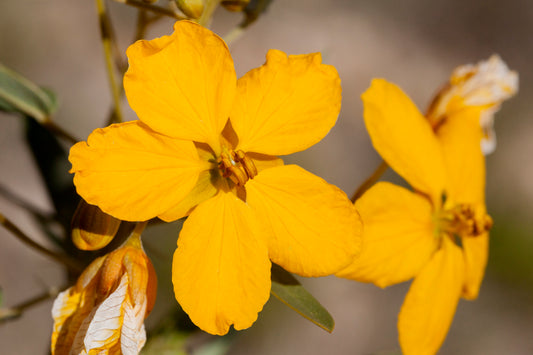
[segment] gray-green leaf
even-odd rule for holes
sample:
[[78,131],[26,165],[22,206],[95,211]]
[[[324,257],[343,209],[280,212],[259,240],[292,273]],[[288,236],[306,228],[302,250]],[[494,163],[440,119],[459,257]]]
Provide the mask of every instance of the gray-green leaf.
[[302,286],[294,276],[276,264],[273,264],[271,276],[272,282],[271,293],[277,298],[304,317],[328,332],[332,332],[334,328],[334,321],[332,317],[326,309]]
[[48,90],[44,89],[0,63],[0,110],[8,112],[16,112],[32,117],[41,123],[45,122],[57,108],[57,102],[55,94]]

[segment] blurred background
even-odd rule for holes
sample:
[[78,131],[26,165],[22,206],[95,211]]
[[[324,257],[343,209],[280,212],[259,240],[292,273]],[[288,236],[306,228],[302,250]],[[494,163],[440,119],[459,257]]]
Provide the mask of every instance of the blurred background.
[[[276,48],[291,54],[322,52],[324,62],[337,67],[343,84],[343,105],[337,124],[325,139],[310,149],[286,158],[338,186],[350,195],[380,163],[364,128],[360,95],[374,77],[382,77],[399,85],[407,92],[422,111],[456,66],[480,61],[497,52],[521,76],[518,96],[504,103],[496,118],[497,150],[487,158],[487,205],[495,223],[492,233],[489,265],[479,298],[475,302],[461,300],[451,329],[439,354],[533,354],[533,155],[532,86],[533,72],[533,3],[525,0],[496,1],[492,0],[374,1],[352,0],[274,0],[266,13],[230,46],[238,75],[262,64],[268,48]],[[60,105],[54,121],[83,140],[95,128],[105,125],[111,103],[94,1],[7,0],[0,5],[0,62],[57,93]],[[307,321],[272,297],[251,329],[233,334],[228,354],[390,354],[399,352],[395,322],[409,284],[402,284],[383,291],[375,286],[330,277],[321,279],[300,279],[335,318],[336,328],[331,335]],[[0,227],[0,284],[4,306],[16,305],[52,287],[64,286],[66,278],[62,267],[23,245]],[[20,117],[0,113],[0,185],[48,213],[53,207],[24,138],[24,123]],[[0,324],[0,354],[47,354],[52,327],[50,299],[30,309],[18,319]],[[167,250],[174,250],[179,227],[175,224],[156,226],[145,233],[146,248],[159,272],[159,304],[147,321],[149,329],[163,316],[177,308],[169,278],[171,260]],[[136,9],[110,1],[109,6],[121,50],[125,51],[134,35]],[[4,196],[0,196],[0,212],[15,222],[30,236],[46,245],[50,243],[31,216]],[[222,36],[241,21],[241,16],[218,8],[212,28]],[[171,33],[173,20],[164,18],[150,29],[147,39]],[[136,118],[124,103],[128,119]]]

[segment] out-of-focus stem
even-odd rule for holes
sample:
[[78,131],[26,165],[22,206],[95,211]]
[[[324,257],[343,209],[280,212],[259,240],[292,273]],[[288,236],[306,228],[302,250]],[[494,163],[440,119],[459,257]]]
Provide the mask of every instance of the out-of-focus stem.
[[229,45],[233,42],[239,38],[244,34],[246,28],[240,25],[230,30],[231,31],[223,37],[223,39],[227,45]]
[[29,237],[23,232],[13,223],[2,214],[0,212],[0,224],[2,225],[16,237],[25,244],[30,247],[34,249],[56,261],[65,265],[74,271],[81,272],[83,268],[77,261],[64,254],[59,254],[44,247],[33,240]]
[[51,298],[55,298],[60,292],[58,288],[54,287],[33,298],[18,305],[12,307],[0,308],[0,322],[9,320],[20,316],[25,310]]
[[115,120],[118,122],[123,122],[123,117],[121,109],[120,96],[120,87],[115,76],[115,70],[113,52],[113,38],[111,22],[106,10],[105,4],[105,0],[96,0],[96,6],[97,4],[99,22],[100,26],[102,43],[104,51],[107,73],[113,99]]
[[198,20],[198,23],[203,26],[208,28],[215,10],[219,4],[221,0],[206,0],[205,6],[201,16]]
[[72,144],[74,144],[81,140],[75,137],[71,134],[66,131],[61,127],[51,120],[47,119],[42,123],[44,127],[48,129],[50,131],[58,136],[63,138],[67,140]]
[[373,173],[373,174],[366,179],[359,187],[353,195],[351,199],[352,202],[354,202],[363,195],[363,193],[367,191],[372,185],[376,183],[383,174],[388,168],[388,164],[384,161],[381,162],[381,163]]
[[186,18],[177,14],[173,11],[162,7],[136,0],[114,0],[116,1],[128,5],[142,9],[146,10],[162,15],[174,18],[178,20],[182,20]]
[[[137,19],[136,29],[134,37],[132,43],[144,38],[147,30],[150,25],[163,17],[159,13],[149,18],[147,11],[143,9],[139,9]],[[115,120],[116,114],[114,108],[111,108],[107,120],[107,125],[112,124]],[[123,77],[127,69],[127,65],[119,65],[118,68],[119,68],[120,76]],[[119,96],[122,100],[124,94],[124,90],[123,86],[120,86],[119,91]],[[121,63],[123,61],[120,59]]]

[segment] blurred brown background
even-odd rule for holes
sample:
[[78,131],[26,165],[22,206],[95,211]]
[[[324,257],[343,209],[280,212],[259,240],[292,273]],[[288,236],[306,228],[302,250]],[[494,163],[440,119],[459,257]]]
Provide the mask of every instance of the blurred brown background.
[[[533,354],[533,214],[533,131],[531,98],[533,69],[533,3],[523,0],[498,1],[492,0],[374,1],[292,0],[274,0],[267,13],[231,46],[238,75],[262,64],[268,48],[276,48],[292,54],[322,51],[324,62],[336,66],[343,82],[343,106],[337,125],[323,141],[306,151],[288,158],[340,187],[350,195],[380,162],[364,129],[360,96],[373,77],[383,77],[400,85],[422,110],[457,65],[478,62],[497,52],[520,76],[520,91],[517,97],[505,103],[496,117],[498,148],[487,160],[487,207],[495,221],[489,266],[479,299],[473,302],[461,301],[453,325],[439,354]],[[111,102],[106,76],[94,1],[3,0],[0,6],[0,62],[38,83],[54,90],[60,98],[60,108],[54,119],[61,125],[84,140],[94,128],[104,125]],[[329,277],[301,280],[332,314],[336,321],[336,329],[331,335],[306,321],[274,299],[270,300],[252,328],[238,333],[229,354],[387,354],[398,350],[396,319],[408,286],[404,284],[382,290],[372,286]],[[24,246],[0,227],[0,286],[3,290],[4,305],[15,305],[47,289],[64,284],[64,274],[59,266]],[[19,117],[0,114],[0,183],[45,211],[51,210],[51,203],[23,139],[22,123]],[[18,320],[0,324],[0,354],[47,354],[52,326],[49,301],[29,310]],[[136,10],[118,3],[109,3],[121,50],[125,50],[133,35]],[[178,229],[175,224],[148,232],[155,265],[170,270],[170,261],[156,251],[174,247]],[[29,235],[46,243],[44,237],[28,214],[0,195],[0,212],[15,221]],[[218,9],[212,29],[223,35],[240,21],[240,16]],[[163,274],[159,297],[168,304],[155,312],[154,317],[174,307],[171,287]],[[172,20],[162,20],[149,31],[149,38],[171,33]],[[129,119],[135,119],[134,114],[128,110]]]

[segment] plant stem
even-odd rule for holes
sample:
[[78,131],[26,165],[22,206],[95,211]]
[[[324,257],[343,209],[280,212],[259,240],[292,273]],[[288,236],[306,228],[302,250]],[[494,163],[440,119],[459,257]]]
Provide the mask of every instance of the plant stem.
[[67,140],[72,144],[78,143],[77,142],[81,140],[75,137],[71,134],[66,131],[61,127],[51,120],[47,119],[42,123],[45,128],[46,128],[58,136],[63,138]]
[[243,35],[245,31],[245,27],[243,27],[240,25],[238,25],[228,32],[223,38],[223,39],[228,46]]
[[362,196],[364,192],[365,192],[375,183],[376,183],[383,174],[388,168],[388,164],[384,161],[381,162],[381,163],[373,173],[373,174],[366,179],[359,187],[353,195],[351,199],[351,200],[354,204],[356,200]]
[[56,297],[60,292],[58,288],[54,287],[33,298],[18,305],[12,307],[0,308],[0,322],[9,320],[20,316],[25,310],[51,298]]
[[118,122],[123,122],[123,117],[121,109],[120,96],[120,87],[115,76],[115,71],[113,51],[113,32],[111,22],[106,10],[105,4],[105,0],[96,0],[96,2],[101,33],[101,38],[105,57],[107,73],[114,104],[115,120]]
[[25,244],[56,261],[65,265],[74,271],[81,272],[83,269],[81,265],[75,260],[64,254],[59,254],[44,247],[33,240],[29,237],[23,232],[13,223],[2,214],[0,212],[0,224],[4,226],[8,230],[16,237]]
[[201,16],[198,20],[198,23],[203,26],[207,28],[209,28],[210,23],[215,10],[219,4],[221,0],[207,0],[205,3],[204,9]]
[[179,15],[172,11],[172,10],[161,7],[136,0],[114,0],[127,5],[128,5],[142,9],[146,10],[162,15],[174,18],[175,19],[180,20],[187,19]]

